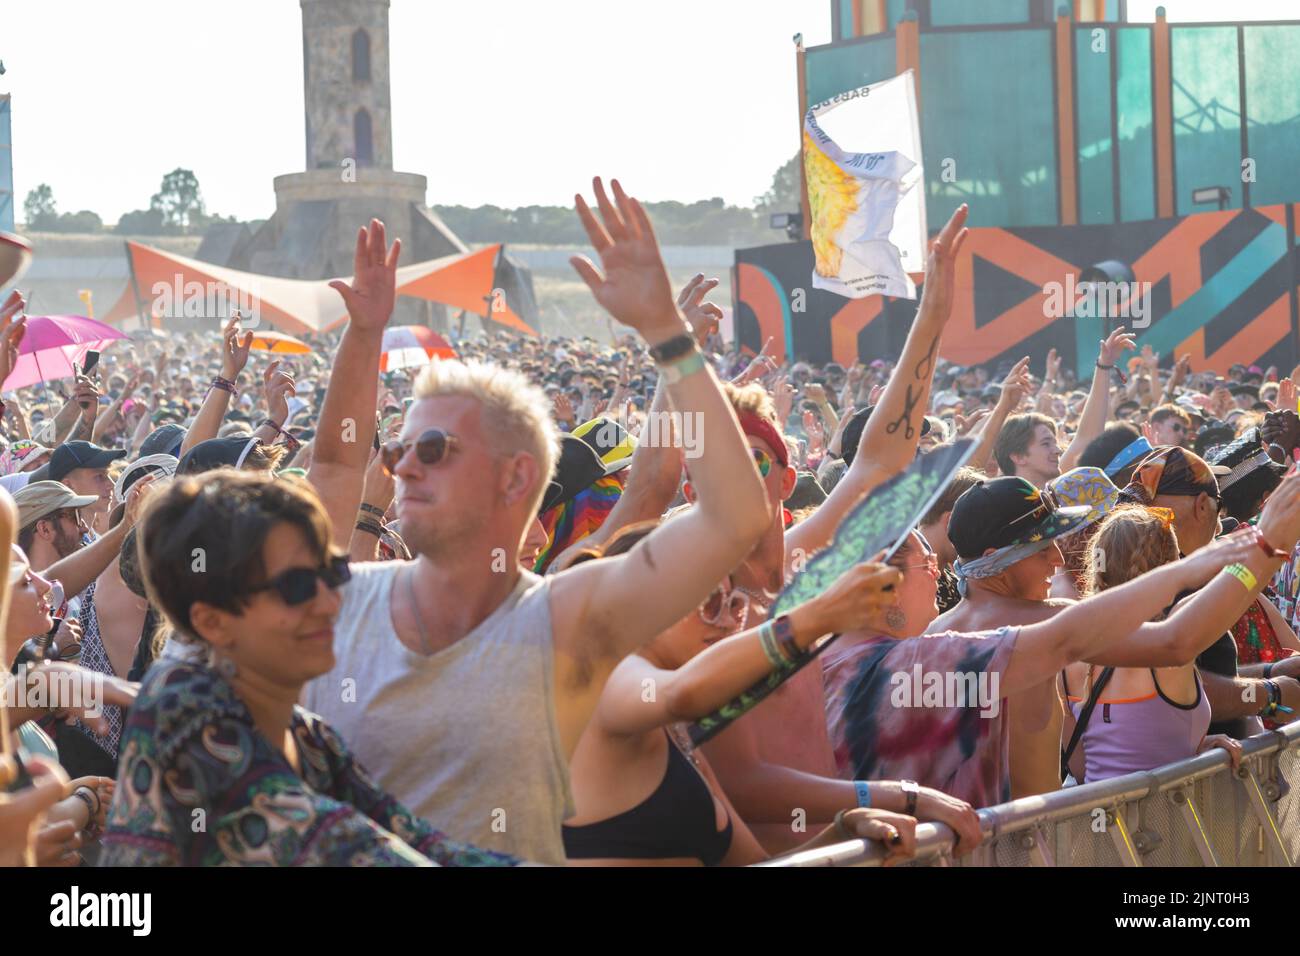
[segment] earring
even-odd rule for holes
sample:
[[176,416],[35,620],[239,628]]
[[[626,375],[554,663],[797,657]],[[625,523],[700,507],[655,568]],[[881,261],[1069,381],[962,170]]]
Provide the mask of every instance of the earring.
[[899,606],[890,606],[885,613],[885,621],[888,627],[892,630],[900,630],[907,624],[907,616]]

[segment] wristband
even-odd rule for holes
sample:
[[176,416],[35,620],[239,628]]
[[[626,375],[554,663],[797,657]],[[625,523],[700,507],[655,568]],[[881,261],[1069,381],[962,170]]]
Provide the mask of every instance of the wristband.
[[698,348],[693,336],[687,332],[683,332],[649,349],[652,360],[658,365],[668,364],[684,357]]
[[783,670],[787,663],[777,646],[771,622],[764,622],[759,628],[759,639],[764,653],[770,665],[776,670]]
[[216,388],[226,391],[232,395],[237,395],[237,389],[234,383],[219,376],[215,376],[211,382],[209,390]]
[[1225,566],[1224,572],[1238,579],[1245,587],[1249,591],[1253,591],[1256,587],[1258,583],[1256,578],[1249,568],[1240,563]]
[[782,615],[772,622],[773,630],[778,642],[780,651],[787,662],[793,662],[799,659],[800,650],[795,640],[793,625],[788,615]]
[[355,529],[367,533],[372,534],[378,538],[383,536],[384,528],[376,522],[368,520],[361,520],[356,523]]
[[864,808],[868,808],[872,806],[871,795],[868,782],[864,781],[853,781],[857,796],[857,806]]
[[272,419],[268,417],[260,422],[258,428],[268,426],[279,435],[285,437],[285,444],[292,448],[302,443],[294,436],[286,431]]
[[1262,676],[1265,680],[1271,678],[1274,666],[1274,662],[1268,662],[1264,664]]
[[679,361],[669,364],[659,364],[658,368],[665,383],[669,385],[675,384],[690,375],[703,370],[706,366],[703,354],[697,350],[694,353]]
[[381,519],[385,516],[385,510],[368,503],[364,502],[360,506],[360,510],[376,516]]
[[1265,538],[1261,530],[1256,525],[1253,529],[1255,542],[1264,552],[1270,558],[1277,558],[1285,556],[1285,552],[1279,550],[1273,547]]

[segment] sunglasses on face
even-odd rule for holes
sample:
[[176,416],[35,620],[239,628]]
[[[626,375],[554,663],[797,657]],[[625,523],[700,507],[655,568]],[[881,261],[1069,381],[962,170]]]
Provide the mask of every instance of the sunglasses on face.
[[750,448],[754,460],[762,477],[766,478],[771,471],[773,463],[773,458],[760,448]]
[[714,590],[698,611],[701,621],[710,626],[726,628],[736,627],[740,629],[744,628],[749,608],[750,598],[744,591],[733,587],[729,579],[725,584]]
[[438,428],[432,428],[425,431],[413,442],[390,441],[382,445],[380,451],[384,467],[390,476],[395,475],[396,468],[407,452],[414,446],[418,460],[426,466],[436,465],[445,459],[457,443],[456,437]]
[[931,574],[937,576],[939,572],[939,563],[936,555],[932,553],[927,553],[921,562],[905,564],[890,562],[890,566],[903,571],[914,569],[925,569]]
[[315,597],[317,590],[316,582],[318,577],[333,591],[351,579],[350,564],[347,557],[337,556],[331,558],[318,569],[292,568],[271,579],[266,583],[249,589],[251,594],[274,589],[286,605],[295,606],[308,602]]

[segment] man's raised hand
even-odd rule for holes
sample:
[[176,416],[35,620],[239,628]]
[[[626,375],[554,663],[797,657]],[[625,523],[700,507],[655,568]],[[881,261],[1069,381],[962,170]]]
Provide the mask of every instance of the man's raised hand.
[[348,313],[351,327],[370,332],[381,332],[391,316],[395,303],[396,270],[401,247],[401,238],[393,240],[391,247],[387,246],[385,226],[379,219],[372,219],[368,228],[361,228],[358,233],[354,257],[354,275],[350,286],[342,280],[336,279],[328,284],[343,297]]
[[625,193],[617,180],[612,181],[614,203],[607,196],[601,179],[597,177],[593,182],[600,218],[595,215],[581,195],[575,196],[578,215],[601,262],[604,274],[585,256],[574,256],[569,260],[602,307],[620,322],[633,328],[652,344],[657,344],[682,333],[687,327],[676,303],[650,220],[639,202]]
[[241,315],[236,311],[223,329],[222,377],[232,383],[247,363],[254,333],[250,331],[242,331],[240,324]]

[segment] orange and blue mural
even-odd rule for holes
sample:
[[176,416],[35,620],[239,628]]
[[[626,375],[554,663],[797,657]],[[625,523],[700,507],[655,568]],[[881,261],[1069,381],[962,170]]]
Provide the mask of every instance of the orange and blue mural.
[[[1037,367],[1053,347],[1082,376],[1089,374],[1108,319],[1060,315],[1052,300],[1053,288],[1073,288],[1083,270],[1103,261],[1120,261],[1149,292],[1148,326],[1137,328],[1138,346],[1151,345],[1167,365],[1176,355],[1191,354],[1193,370],[1226,371],[1233,363],[1276,365],[1287,373],[1300,359],[1300,257],[1296,233],[1297,206],[1288,204],[1115,224],[1058,227],[972,228],[957,263],[954,311],[941,346],[941,356],[960,365],[988,364],[995,367],[1029,354]],[[779,357],[846,364],[899,354],[917,302],[874,296],[854,301],[811,287],[813,253],[809,241],[737,250],[733,284],[738,332],[743,344],[756,350],[771,336]]]

